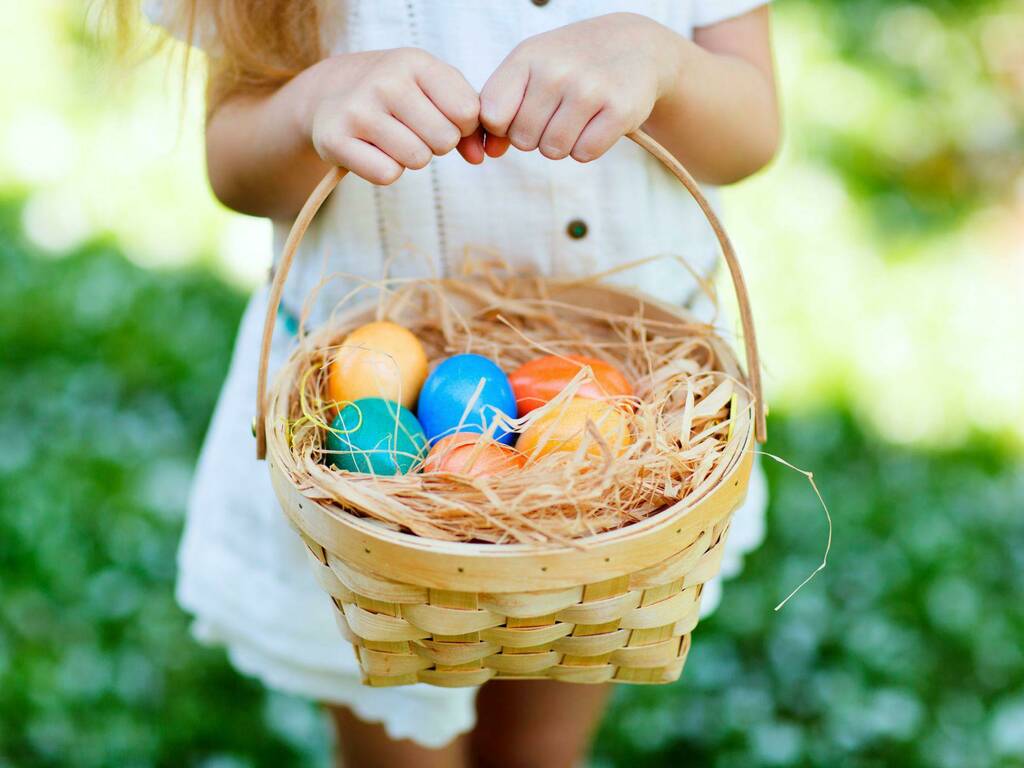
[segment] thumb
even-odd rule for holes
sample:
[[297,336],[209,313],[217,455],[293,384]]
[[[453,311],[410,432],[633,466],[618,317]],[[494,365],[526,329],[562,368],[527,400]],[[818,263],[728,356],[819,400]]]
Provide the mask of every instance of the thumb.
[[510,145],[510,140],[508,137],[498,136],[489,133],[485,135],[484,148],[487,156],[494,158],[500,157],[506,153]]
[[469,135],[462,138],[457,145],[457,149],[460,155],[468,162],[475,165],[482,163],[485,157],[484,133],[482,128],[478,126],[476,130]]

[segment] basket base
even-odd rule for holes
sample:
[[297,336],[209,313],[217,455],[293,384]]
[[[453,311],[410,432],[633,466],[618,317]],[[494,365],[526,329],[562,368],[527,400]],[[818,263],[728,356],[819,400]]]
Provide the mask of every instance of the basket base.
[[700,536],[685,551],[652,569],[567,590],[528,594],[477,594],[428,589],[426,602],[383,600],[365,593],[402,599],[401,585],[385,582],[372,586],[380,578],[355,571],[306,538],[317,580],[331,596],[340,633],[353,647],[367,686],[386,687],[424,683],[444,687],[477,686],[494,679],[546,679],[577,683],[665,684],[679,679],[691,645],[691,633],[697,624],[703,583],[718,571],[728,529],[727,521]]

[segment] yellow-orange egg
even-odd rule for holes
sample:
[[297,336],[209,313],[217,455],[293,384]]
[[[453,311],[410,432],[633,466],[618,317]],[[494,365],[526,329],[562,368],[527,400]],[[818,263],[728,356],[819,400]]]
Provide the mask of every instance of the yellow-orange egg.
[[517,449],[528,457],[539,457],[557,451],[576,451],[586,438],[589,443],[588,454],[600,456],[602,452],[599,443],[591,436],[587,439],[587,421],[592,422],[608,447],[616,455],[620,455],[633,441],[629,426],[629,415],[627,411],[609,402],[575,397],[562,405],[553,407],[528,426],[516,443]]
[[380,321],[363,325],[348,335],[343,341],[330,364],[328,382],[328,396],[332,401],[341,404],[369,397],[380,398],[397,402],[410,409],[414,408],[419,393],[428,372],[427,356],[420,340],[404,327],[391,322]]
[[423,468],[423,472],[447,472],[479,477],[498,474],[522,468],[525,463],[525,457],[516,450],[493,440],[489,440],[477,433],[457,433],[441,439],[433,447],[425,460]]

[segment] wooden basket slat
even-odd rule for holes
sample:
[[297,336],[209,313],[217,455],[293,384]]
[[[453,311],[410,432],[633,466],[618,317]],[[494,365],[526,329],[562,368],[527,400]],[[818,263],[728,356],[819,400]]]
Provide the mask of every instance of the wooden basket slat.
[[699,599],[696,588],[687,588],[670,597],[645,607],[638,607],[622,616],[620,620],[621,627],[625,629],[641,629],[650,628],[673,624],[688,612]]
[[430,668],[433,664],[431,660],[420,657],[414,654],[410,655],[380,652],[363,648],[359,653],[359,659],[363,672],[369,675],[380,677],[391,677],[418,673],[421,670]]
[[565,654],[573,656],[596,656],[607,654],[626,646],[629,639],[629,631],[621,629],[617,629],[613,631],[599,634],[564,637],[553,644],[554,649]]
[[344,615],[342,607],[335,603],[334,617],[336,624],[343,638],[348,642],[354,646],[358,646],[363,642],[361,637],[352,631]]
[[639,605],[641,595],[637,592],[631,592],[592,602],[583,602],[560,611],[555,615],[559,621],[576,624],[602,624],[619,619],[629,611]]
[[344,608],[344,614],[349,627],[354,633],[367,640],[384,641],[405,641],[423,639],[430,636],[430,632],[419,629],[408,623],[405,619],[373,613],[360,608],[352,603],[345,603]]
[[354,602],[357,595],[338,579],[330,568],[320,562],[311,551],[307,551],[308,559],[316,580],[320,587],[332,597],[343,602]]
[[611,663],[619,667],[647,668],[654,667],[663,667],[677,659],[680,642],[680,638],[671,638],[660,643],[635,647],[627,647],[611,652]]
[[711,531],[706,529],[691,544],[677,554],[651,567],[630,574],[630,588],[641,590],[671,582],[686,575],[706,552],[712,541]]
[[432,634],[451,635],[467,634],[502,625],[505,618],[488,610],[474,610],[452,609],[426,604],[403,606],[402,615],[410,623],[427,631]]
[[489,668],[483,668],[472,671],[453,671],[423,670],[418,673],[415,682],[422,682],[442,687],[460,687],[479,686],[496,676],[497,671]]
[[583,585],[556,591],[532,593],[512,593],[504,594],[486,593],[480,595],[480,607],[513,618],[528,618],[557,613],[557,612],[581,602],[583,595]]
[[701,556],[691,569],[683,578],[684,587],[702,584],[714,577],[719,571],[725,548],[725,536],[723,535],[714,546]]
[[418,684],[419,680],[417,673],[412,673],[405,675],[400,675],[392,677],[372,675],[364,675],[363,679],[363,683],[372,687],[393,687]]
[[691,608],[690,612],[681,617],[672,627],[672,633],[677,636],[689,635],[695,628],[699,619],[699,601]]
[[428,588],[386,580],[357,570],[346,565],[340,558],[328,553],[327,558],[328,566],[340,582],[352,592],[376,599],[401,604],[409,603],[414,605],[428,601]]
[[547,677],[564,682],[585,683],[595,684],[609,682],[614,678],[617,669],[609,664],[597,666],[568,666],[559,664],[547,669]]
[[554,651],[548,651],[539,653],[507,655],[503,654],[496,654],[483,661],[483,665],[500,673],[506,673],[519,676],[524,675],[535,675],[548,669],[558,663],[561,655]]
[[481,660],[500,652],[501,646],[493,642],[486,641],[466,642],[442,642],[427,640],[421,640],[412,644],[413,651],[418,655],[436,664],[447,666],[455,666]]
[[574,626],[570,624],[561,623],[535,628],[514,628],[496,627],[484,631],[480,634],[484,639],[496,642],[502,646],[516,648],[530,648],[548,644],[569,634]]

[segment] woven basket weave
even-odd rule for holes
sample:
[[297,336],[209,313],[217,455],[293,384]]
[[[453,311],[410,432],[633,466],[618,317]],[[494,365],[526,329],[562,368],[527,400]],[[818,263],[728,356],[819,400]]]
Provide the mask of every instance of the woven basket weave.
[[[628,136],[665,165],[694,197],[716,233],[736,288],[749,370],[745,375],[725,341],[711,337],[725,372],[744,382],[751,393],[738,392],[729,439],[738,447],[715,488],[698,499],[686,499],[628,527],[588,537],[583,548],[436,541],[392,530],[342,509],[309,478],[298,478],[283,468],[289,447],[286,422],[297,387],[298,366],[286,365],[268,396],[266,378],[273,327],[287,274],[301,239],[319,208],[345,175],[344,169],[332,170],[311,195],[292,228],[272,284],[261,353],[255,428],[258,457],[265,458],[282,510],[307,545],[319,583],[332,598],[342,635],[353,645],[367,684],[377,687],[421,682],[447,687],[477,685],[494,678],[543,678],[582,683],[618,682],[665,683],[679,678],[690,646],[690,634],[697,622],[702,585],[718,572],[731,516],[746,495],[755,440],[764,441],[765,426],[757,348],[746,289],[732,245],[713,211],[689,173],[661,146],[640,131]],[[611,286],[551,282],[548,287],[558,301],[684,324],[694,322],[686,310]],[[323,333],[327,339],[373,318],[367,309],[341,313]]]

